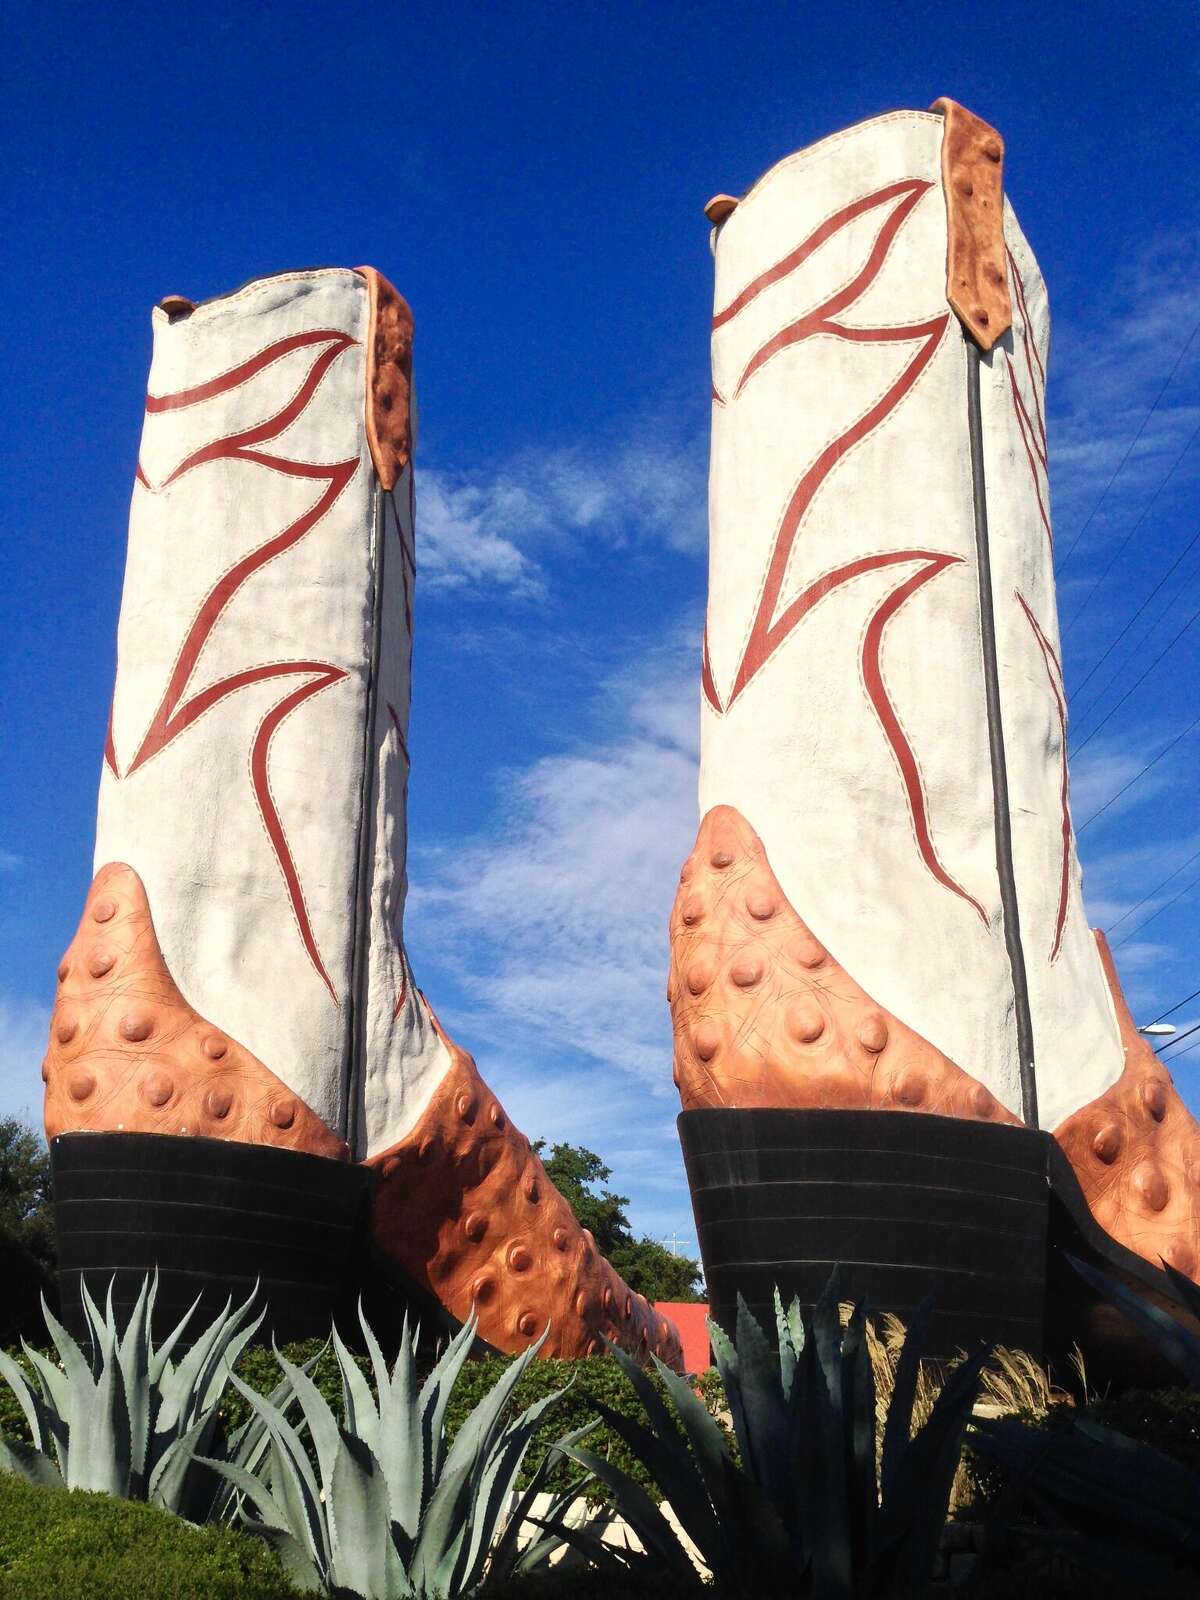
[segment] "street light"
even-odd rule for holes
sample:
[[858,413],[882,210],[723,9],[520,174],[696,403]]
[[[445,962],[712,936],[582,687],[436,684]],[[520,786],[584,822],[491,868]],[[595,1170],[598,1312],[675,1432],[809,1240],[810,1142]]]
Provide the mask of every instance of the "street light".
[[1166,1023],[1154,1023],[1140,1027],[1137,1031],[1141,1034],[1152,1036],[1172,1036],[1178,1032],[1176,1025]]

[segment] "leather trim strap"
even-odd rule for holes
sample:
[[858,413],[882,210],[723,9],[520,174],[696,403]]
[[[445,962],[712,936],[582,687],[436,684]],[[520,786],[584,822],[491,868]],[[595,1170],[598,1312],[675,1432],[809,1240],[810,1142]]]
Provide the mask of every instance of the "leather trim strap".
[[941,96],[929,109],[944,116],[941,163],[948,223],[947,299],[970,339],[984,352],[989,352],[1012,324],[1012,308],[1007,278],[1003,226],[1003,141],[996,129],[953,100]]
[[410,307],[386,278],[370,266],[356,268],[368,285],[370,308],[367,346],[365,420],[367,437],[377,475],[384,491],[392,490],[412,455],[412,361],[413,321]]

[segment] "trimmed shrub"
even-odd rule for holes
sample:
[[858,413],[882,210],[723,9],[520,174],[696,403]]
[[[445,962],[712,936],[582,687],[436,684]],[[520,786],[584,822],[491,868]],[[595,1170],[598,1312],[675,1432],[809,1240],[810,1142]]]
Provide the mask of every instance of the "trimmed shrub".
[[223,1527],[198,1528],[148,1504],[120,1500],[104,1494],[35,1487],[14,1476],[0,1472],[0,1595],[5,1600],[158,1600],[290,1600],[298,1593],[287,1580],[276,1554],[259,1540]]
[[1200,1391],[1179,1388],[1153,1391],[1130,1390],[1116,1397],[1095,1400],[1084,1406],[1063,1412],[1066,1419],[1091,1420],[1159,1451],[1195,1473],[1200,1474]]

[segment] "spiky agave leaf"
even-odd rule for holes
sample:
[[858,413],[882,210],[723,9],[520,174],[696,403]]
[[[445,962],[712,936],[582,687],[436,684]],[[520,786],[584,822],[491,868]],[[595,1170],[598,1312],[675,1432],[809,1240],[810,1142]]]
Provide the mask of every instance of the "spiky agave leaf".
[[[557,1447],[575,1445],[598,1426],[598,1422],[589,1422],[569,1433],[543,1455],[524,1490],[514,1494],[499,1538],[494,1542],[488,1569],[489,1582],[503,1584],[536,1570],[565,1542],[561,1531],[570,1513],[580,1501],[589,1479],[586,1475],[578,1478],[554,1495],[544,1517],[534,1519],[533,1510],[537,1498],[543,1493],[551,1471],[556,1464]],[[540,1527],[545,1531],[541,1538],[531,1538],[522,1546],[519,1535],[527,1525]]]
[[1073,1561],[1100,1576],[1126,1576],[1132,1593],[1184,1593],[1182,1571],[1191,1572],[1190,1590],[1200,1577],[1200,1476],[1150,1447],[1090,1421],[1073,1421],[1067,1426],[1031,1427],[1012,1418],[978,1419],[971,1424],[971,1448],[1020,1478],[1022,1491],[1055,1527],[1046,1539]]
[[[747,1597],[779,1592],[803,1592],[830,1600],[925,1592],[938,1546],[952,1480],[986,1351],[962,1363],[915,1436],[910,1436],[921,1371],[919,1334],[928,1313],[924,1308],[896,1363],[892,1401],[885,1419],[879,1416],[866,1306],[855,1307],[843,1329],[836,1270],[810,1314],[775,1295],[775,1348],[743,1302],[739,1302],[734,1337],[709,1321],[710,1338],[738,1440],[742,1465],[735,1466],[716,1424],[683,1380],[656,1363],[674,1416],[637,1366],[614,1351],[646,1410],[645,1422],[622,1417],[596,1400],[592,1406],[652,1475],[720,1589]],[[563,1451],[611,1488],[619,1510],[652,1558],[685,1579],[692,1566],[675,1530],[643,1489],[619,1469],[576,1446]],[[564,1536],[573,1546],[599,1557],[599,1540],[575,1529]],[[882,1459],[882,1501],[877,1480],[878,1458]]]
[[0,1358],[0,1373],[14,1390],[30,1425],[34,1451],[6,1452],[4,1465],[45,1482],[56,1475],[70,1488],[101,1490],[123,1498],[150,1499],[172,1511],[195,1516],[209,1501],[192,1460],[210,1446],[216,1429],[218,1405],[231,1367],[262,1319],[246,1326],[254,1296],[235,1312],[220,1312],[176,1370],[169,1358],[190,1321],[195,1305],[159,1347],[153,1343],[152,1320],[157,1293],[157,1272],[144,1278],[122,1329],[114,1307],[114,1279],[110,1281],[101,1311],[85,1281],[80,1287],[90,1346],[88,1355],[43,1304],[44,1316],[60,1365],[25,1344],[37,1386],[6,1356]]
[[[488,1573],[493,1545],[503,1549],[501,1570],[531,1569],[561,1541],[554,1532],[518,1557],[515,1536],[531,1510],[530,1491],[516,1495],[516,1482],[530,1443],[561,1390],[510,1418],[512,1393],[543,1341],[523,1352],[464,1422],[452,1446],[446,1447],[445,1416],[450,1394],[475,1337],[473,1318],[456,1336],[418,1392],[415,1381],[415,1352],[420,1331],[405,1327],[391,1371],[360,1307],[360,1321],[376,1379],[378,1404],[336,1330],[331,1337],[342,1380],[340,1420],[307,1375],[276,1351],[289,1397],[298,1402],[318,1463],[314,1473],[299,1431],[284,1414],[285,1408],[232,1379],[270,1440],[250,1461],[197,1458],[221,1476],[254,1516],[239,1512],[245,1526],[272,1542],[298,1581],[376,1600],[465,1595],[478,1589]],[[512,1503],[519,1513],[518,1529],[499,1531]],[[550,1508],[557,1521],[573,1495]]]
[[[1117,1280],[1069,1254],[1067,1258],[1076,1272],[1143,1334],[1159,1351],[1165,1359],[1185,1375],[1191,1387],[1200,1387],[1200,1339],[1163,1310]],[[1200,1315],[1200,1290],[1190,1284],[1190,1295],[1195,1297],[1195,1306],[1176,1280],[1182,1277],[1168,1267],[1168,1272],[1182,1304]]]
[[[411,1575],[415,1587],[437,1593],[461,1593],[467,1579],[462,1556],[469,1544],[472,1525],[483,1509],[480,1496],[488,1458],[503,1426],[503,1418],[513,1391],[546,1339],[546,1332],[511,1364],[465,1420],[448,1451],[444,1451],[444,1431],[434,1442],[443,1447],[432,1454],[441,1463],[435,1485],[423,1508],[420,1529],[411,1560]],[[456,1379],[464,1359],[456,1349],[461,1333],[451,1346],[456,1355],[443,1369]],[[442,1415],[450,1394],[438,1397]],[[474,1319],[463,1329],[474,1335]]]

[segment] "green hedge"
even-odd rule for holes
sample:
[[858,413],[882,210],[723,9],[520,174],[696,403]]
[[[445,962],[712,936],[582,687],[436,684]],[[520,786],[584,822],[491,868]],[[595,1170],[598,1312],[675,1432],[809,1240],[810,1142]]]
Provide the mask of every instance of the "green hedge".
[[[572,1386],[537,1434],[526,1461],[522,1482],[526,1482],[548,1447],[569,1431],[594,1419],[587,1397],[595,1396],[619,1413],[642,1420],[641,1406],[615,1360],[607,1355],[570,1361],[534,1361],[515,1389],[513,1404],[518,1410],[556,1389]],[[510,1364],[510,1358],[496,1357],[466,1363],[447,1411],[447,1428],[451,1439],[475,1407]],[[284,1354],[295,1363],[318,1357],[310,1376],[335,1410],[340,1400],[340,1379],[334,1354],[318,1340],[284,1346]],[[260,1393],[270,1392],[282,1375],[270,1347],[254,1346],[245,1351],[236,1369],[243,1381]],[[599,1425],[586,1441],[587,1447],[610,1458],[648,1489],[653,1487],[651,1478],[614,1433]],[[0,1379],[0,1433],[29,1438],[25,1420],[8,1386]],[[230,1387],[220,1410],[229,1429],[246,1420],[249,1408],[243,1397]],[[713,1371],[697,1381],[700,1392],[711,1413],[721,1415],[724,1402],[719,1380]],[[562,1464],[554,1473],[550,1487],[562,1486],[579,1470]],[[589,1497],[596,1503],[608,1498],[608,1490],[596,1482]],[[357,1360],[370,1382],[370,1369],[365,1357]],[[25,1365],[25,1357],[16,1350],[13,1354]],[[661,1392],[661,1379],[652,1379]]]
[[260,1540],[224,1527],[197,1528],[160,1509],[103,1495],[35,1487],[11,1475],[0,1472],[0,1595],[5,1600],[291,1600],[297,1593],[286,1577],[273,1551]]

